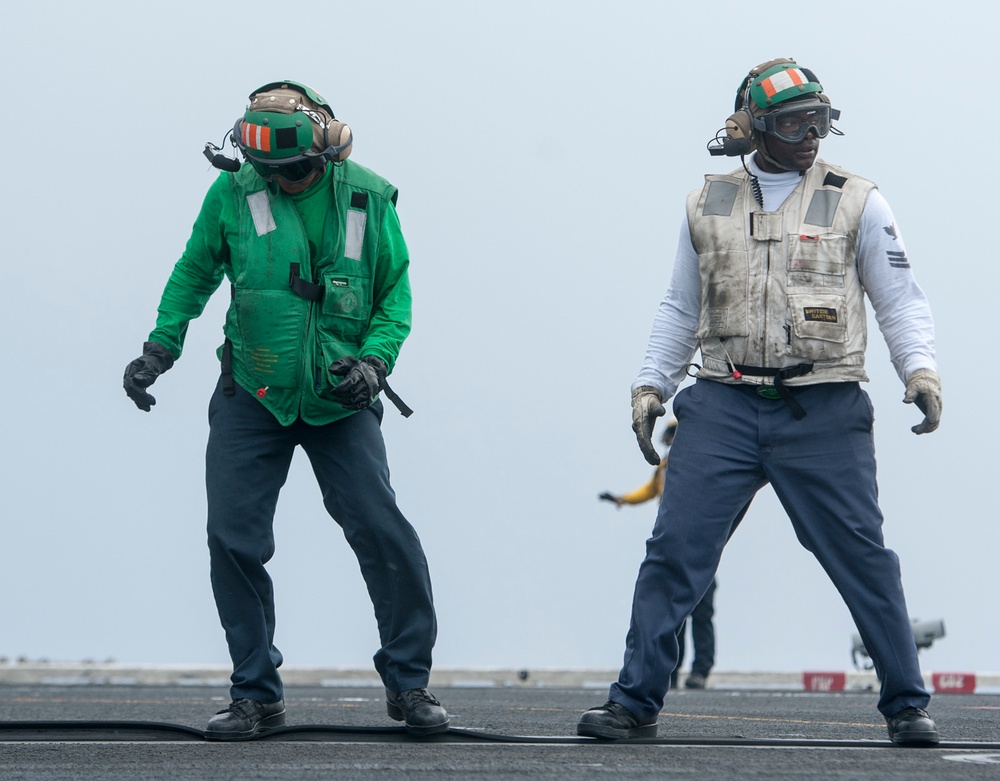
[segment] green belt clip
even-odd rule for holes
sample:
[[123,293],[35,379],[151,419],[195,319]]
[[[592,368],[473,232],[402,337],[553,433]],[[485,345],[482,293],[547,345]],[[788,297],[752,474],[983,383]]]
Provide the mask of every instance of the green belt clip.
[[781,398],[780,394],[774,386],[759,386],[756,392],[759,396],[766,399],[777,400]]

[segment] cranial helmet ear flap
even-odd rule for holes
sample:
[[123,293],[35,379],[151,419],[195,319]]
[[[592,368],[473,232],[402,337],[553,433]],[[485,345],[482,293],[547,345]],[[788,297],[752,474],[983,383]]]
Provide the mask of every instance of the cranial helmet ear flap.
[[727,151],[726,155],[745,155],[751,151],[753,143],[752,133],[753,127],[753,118],[749,110],[745,108],[740,108],[731,115],[726,121],[725,126],[727,141],[731,141],[732,151]]
[[[738,108],[726,121],[724,129],[719,131],[714,139],[709,142],[708,150],[713,156],[722,155],[731,157],[748,155],[752,150],[755,140],[753,134],[753,116],[747,108]],[[725,136],[720,135],[724,132]]]
[[754,148],[753,127],[753,118],[748,102],[750,85],[759,73],[769,67],[788,60],[773,60],[758,66],[742,79],[736,93],[734,111],[726,121],[724,129],[725,137],[721,136],[721,130],[709,144],[708,149],[711,155],[738,156],[742,157],[750,153]]
[[332,119],[327,126],[327,148],[333,148],[338,151],[330,158],[333,162],[341,162],[347,159],[351,153],[353,140],[352,132],[348,125],[336,119]]

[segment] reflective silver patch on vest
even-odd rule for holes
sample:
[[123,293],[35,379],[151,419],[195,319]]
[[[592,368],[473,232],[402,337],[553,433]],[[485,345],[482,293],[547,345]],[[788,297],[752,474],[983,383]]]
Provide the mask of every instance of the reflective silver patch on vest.
[[247,196],[247,201],[258,237],[262,236],[276,229],[276,227],[271,210],[269,200],[266,191],[259,191]]
[[709,183],[708,190],[702,212],[703,216],[729,216],[732,212],[739,189],[735,183],[724,181],[716,180]]
[[834,218],[842,193],[834,190],[815,190],[804,220],[805,223],[822,227],[828,227],[832,226]]
[[349,209],[347,213],[347,219],[344,254],[346,258],[360,260],[362,255],[363,243],[367,217],[367,212]]

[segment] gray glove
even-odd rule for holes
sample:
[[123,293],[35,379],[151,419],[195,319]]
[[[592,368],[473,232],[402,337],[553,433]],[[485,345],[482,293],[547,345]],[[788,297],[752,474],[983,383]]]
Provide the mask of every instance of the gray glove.
[[911,373],[907,380],[904,403],[915,403],[918,408],[925,416],[921,423],[910,428],[917,435],[935,431],[939,426],[942,409],[942,393],[940,377],[933,369],[921,368]]
[[153,384],[158,376],[172,367],[174,359],[171,353],[163,346],[154,342],[145,342],[143,346],[143,354],[128,364],[124,373],[123,384],[125,392],[133,401],[139,409],[148,412],[156,402],[154,397],[145,390]]
[[657,417],[665,415],[665,410],[657,390],[648,386],[642,386],[633,390],[631,398],[632,410],[632,428],[635,433],[641,451],[648,463],[655,466],[659,464],[661,459],[652,442],[652,435]]

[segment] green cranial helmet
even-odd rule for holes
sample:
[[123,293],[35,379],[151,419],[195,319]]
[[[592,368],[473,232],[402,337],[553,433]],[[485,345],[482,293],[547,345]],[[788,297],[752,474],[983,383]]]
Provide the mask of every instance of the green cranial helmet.
[[330,162],[340,162],[349,156],[353,140],[349,127],[336,119],[330,105],[317,93],[306,85],[286,80],[266,84],[249,95],[250,103],[245,113],[234,125],[233,136],[236,145],[258,173],[269,182],[279,176],[289,182],[300,182]]
[[822,86],[811,70],[799,67],[795,61],[790,59],[780,59],[764,63],[751,70],[744,98],[745,104],[756,117],[787,101],[800,99],[812,95],[818,96],[823,90]]
[[832,108],[829,98],[824,94],[822,85],[811,70],[801,67],[793,59],[779,58],[762,63],[751,70],[738,89],[735,110],[749,113],[749,135],[757,152],[776,165],[783,167],[768,154],[764,139],[764,135],[771,135],[786,143],[799,143],[811,130],[817,138],[825,138],[830,132],[839,133],[832,125],[832,121],[840,118],[840,111]]

